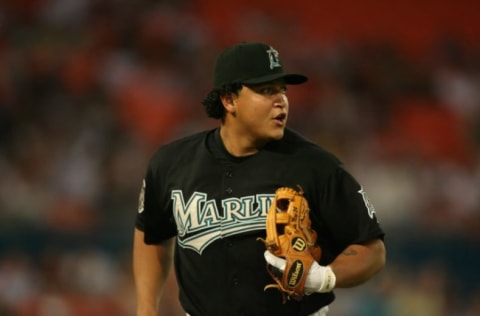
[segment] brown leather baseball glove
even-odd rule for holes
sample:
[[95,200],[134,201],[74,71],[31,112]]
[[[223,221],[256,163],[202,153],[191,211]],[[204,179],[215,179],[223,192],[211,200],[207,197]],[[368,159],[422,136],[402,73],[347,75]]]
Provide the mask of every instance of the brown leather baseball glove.
[[284,302],[288,299],[292,298],[296,300],[301,300],[304,294],[304,287],[308,272],[314,261],[320,261],[321,249],[316,243],[317,239],[317,234],[311,227],[311,221],[309,215],[309,206],[307,201],[304,197],[302,188],[299,185],[299,191],[286,187],[282,187],[276,190],[275,197],[267,215],[266,224],[266,239],[259,238],[265,245],[267,250],[276,256],[285,259],[285,268],[283,274],[274,267],[267,263],[267,270],[275,282],[266,286],[265,290],[269,288],[276,288],[282,292]]

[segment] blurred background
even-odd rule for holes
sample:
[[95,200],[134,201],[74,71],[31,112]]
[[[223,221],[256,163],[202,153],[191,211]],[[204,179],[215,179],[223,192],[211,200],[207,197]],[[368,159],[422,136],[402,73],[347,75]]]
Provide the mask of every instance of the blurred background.
[[[369,283],[355,289],[337,290],[337,300],[332,306],[331,316],[407,316],[480,315],[480,35],[479,2],[463,0],[378,1],[370,0],[305,1],[267,0],[217,1],[199,0],[1,0],[0,5],[0,316],[134,315],[135,302],[131,270],[132,235],[139,190],[148,159],[157,146],[178,137],[218,125],[216,121],[207,119],[200,102],[210,89],[214,58],[223,47],[242,40],[266,41],[279,50],[286,68],[309,75],[309,83],[289,89],[291,107],[290,126],[338,155],[366,189],[385,230],[388,255],[387,267]],[[178,306],[175,279],[171,276],[162,303],[161,315],[185,315]]]

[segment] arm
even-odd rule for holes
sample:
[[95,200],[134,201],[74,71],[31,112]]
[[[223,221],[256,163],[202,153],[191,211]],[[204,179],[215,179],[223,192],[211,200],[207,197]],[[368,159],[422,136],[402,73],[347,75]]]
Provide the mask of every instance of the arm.
[[[322,266],[314,261],[308,273],[305,283],[305,293],[310,294],[314,292],[329,292],[335,288],[345,288],[357,286],[367,281],[382,269],[385,264],[386,259],[384,243],[381,239],[375,239],[364,244],[355,244],[349,245],[329,266]],[[283,272],[286,266],[286,260],[274,255],[267,250],[264,254],[267,262]]]
[[148,245],[144,243],[144,233],[136,228],[134,234],[133,259],[133,271],[136,289],[137,305],[137,316],[157,316],[158,301],[169,272],[171,266],[174,246],[174,240],[173,238],[156,245]]
[[329,265],[333,271],[336,277],[336,287],[343,288],[353,287],[362,284],[372,277],[384,267],[386,260],[386,252],[384,244],[381,239],[375,239],[364,244],[354,244],[349,246]]

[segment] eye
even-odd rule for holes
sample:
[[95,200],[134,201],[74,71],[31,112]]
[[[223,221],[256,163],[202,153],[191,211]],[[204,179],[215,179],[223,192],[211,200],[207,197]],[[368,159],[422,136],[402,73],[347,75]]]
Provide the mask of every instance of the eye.
[[283,83],[268,83],[270,84],[252,85],[246,86],[255,92],[259,94],[267,96],[271,96],[279,93],[284,94],[286,94],[287,88],[285,84]]
[[280,86],[282,87],[274,86],[266,86],[259,89],[259,92],[264,95],[273,95],[279,93],[285,94],[287,89],[286,86]]
[[274,93],[274,89],[271,87],[265,87],[261,89],[260,92],[261,94],[270,95]]

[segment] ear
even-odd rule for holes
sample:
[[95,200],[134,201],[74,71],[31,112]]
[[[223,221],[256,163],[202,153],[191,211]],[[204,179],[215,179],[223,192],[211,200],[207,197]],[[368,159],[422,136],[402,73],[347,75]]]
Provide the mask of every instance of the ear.
[[220,97],[221,101],[226,112],[231,113],[235,113],[236,109],[236,105],[235,96],[233,93],[230,93]]

